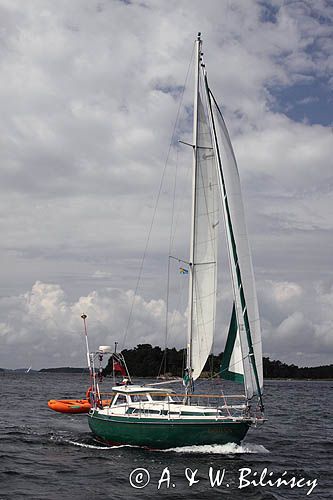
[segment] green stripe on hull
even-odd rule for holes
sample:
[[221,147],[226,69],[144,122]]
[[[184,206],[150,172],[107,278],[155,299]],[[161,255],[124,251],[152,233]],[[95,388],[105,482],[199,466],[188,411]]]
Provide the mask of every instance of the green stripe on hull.
[[229,421],[224,422],[212,421],[208,422],[203,420],[164,421],[155,419],[142,419],[127,417],[117,417],[100,415],[96,412],[88,415],[88,420],[90,428],[95,435],[104,441],[111,443],[136,445],[159,449],[195,445],[218,444],[224,444],[232,442],[239,444],[244,438],[249,428],[249,423]]

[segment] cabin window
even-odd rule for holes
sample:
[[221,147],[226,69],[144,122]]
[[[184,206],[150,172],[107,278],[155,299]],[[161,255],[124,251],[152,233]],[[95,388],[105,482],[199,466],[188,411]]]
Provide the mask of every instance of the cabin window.
[[126,404],[127,402],[126,395],[122,394],[117,394],[113,402],[113,405],[117,405]]
[[131,401],[134,402],[145,402],[149,401],[149,400],[146,394],[133,394],[135,395],[131,395]]
[[167,401],[167,397],[165,395],[157,394],[153,394],[151,395],[154,402],[155,401]]

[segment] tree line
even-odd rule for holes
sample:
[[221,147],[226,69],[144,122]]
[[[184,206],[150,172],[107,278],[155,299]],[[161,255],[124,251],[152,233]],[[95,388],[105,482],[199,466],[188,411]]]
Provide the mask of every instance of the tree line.
[[[124,349],[122,352],[131,376],[142,377],[155,377],[158,375],[165,375],[182,377],[184,372],[186,355],[186,350],[173,348],[162,349],[158,346],[153,347],[151,344],[140,344],[132,349]],[[329,365],[313,367],[299,367],[293,364],[289,365],[278,360],[272,360],[268,357],[263,357],[263,370],[264,378],[287,378],[310,379],[328,379],[333,378],[333,364]],[[223,352],[217,355],[210,355],[203,370],[203,375],[207,376],[219,373]],[[104,371],[105,376],[112,373],[112,363],[110,360]]]

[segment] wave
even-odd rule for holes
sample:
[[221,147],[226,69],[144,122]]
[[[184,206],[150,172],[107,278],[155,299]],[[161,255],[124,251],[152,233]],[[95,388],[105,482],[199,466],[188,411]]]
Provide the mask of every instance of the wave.
[[106,446],[96,445],[79,442],[74,441],[70,440],[63,440],[66,442],[75,446],[84,447],[82,448],[97,449],[103,450],[116,449],[125,447],[129,447],[129,445],[122,445]]
[[99,449],[104,450],[112,448],[108,446],[103,446],[95,445],[79,442],[74,441],[67,439],[65,439],[64,442],[75,446],[92,449]]
[[92,444],[75,441],[68,439],[64,439],[63,442],[76,446],[91,449],[105,450],[109,450],[123,448],[138,448],[137,446],[127,445],[113,445],[105,446],[96,444]]
[[211,454],[222,454],[226,455],[231,454],[264,454],[271,453],[262,445],[247,443],[242,445],[238,445],[235,443],[228,443],[223,445],[196,445],[180,447],[170,448],[166,450],[160,450],[164,452],[188,453]]
[[82,433],[82,435],[73,435],[73,433],[69,433],[66,431],[59,431],[55,434],[53,433],[47,438],[59,445],[70,445],[88,449],[107,450],[117,449],[122,448],[139,448],[141,447],[130,445],[125,444],[113,445],[107,445],[94,439],[89,435]]
[[[164,452],[186,453],[201,454],[219,454],[223,455],[242,454],[266,454],[271,453],[263,445],[247,443],[242,445],[238,445],[235,443],[228,443],[223,445],[216,444],[214,445],[194,445],[181,447],[177,447],[159,450],[160,449],[152,449],[149,451]],[[69,444],[71,445],[89,449],[106,450],[125,448],[130,448],[146,449],[148,448],[126,444],[112,445],[105,445],[94,440],[95,444],[91,443],[92,439],[83,437],[79,440],[72,439],[68,436],[52,435],[50,439],[62,444]]]

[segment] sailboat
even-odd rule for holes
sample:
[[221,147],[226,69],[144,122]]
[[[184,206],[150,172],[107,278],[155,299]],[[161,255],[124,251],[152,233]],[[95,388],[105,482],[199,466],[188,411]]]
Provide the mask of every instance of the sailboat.
[[[96,403],[88,415],[89,426],[96,437],[108,443],[127,444],[163,449],[190,445],[240,443],[251,426],[264,422],[262,348],[256,289],[246,228],[238,168],[227,128],[219,106],[210,88],[202,51],[202,42],[200,32],[195,43],[195,77],[193,139],[193,167],[190,257],[188,262],[189,288],[187,359],[181,394],[154,384],[147,386],[126,384],[113,387],[112,401],[107,407]],[[245,394],[227,396],[223,394],[195,394],[194,381],[198,379],[211,352],[215,328],[217,284],[217,247],[220,209],[222,209],[229,260],[233,297],[233,305],[230,324],[220,371],[221,378],[243,383]]]

